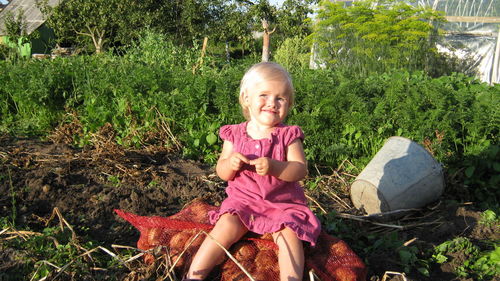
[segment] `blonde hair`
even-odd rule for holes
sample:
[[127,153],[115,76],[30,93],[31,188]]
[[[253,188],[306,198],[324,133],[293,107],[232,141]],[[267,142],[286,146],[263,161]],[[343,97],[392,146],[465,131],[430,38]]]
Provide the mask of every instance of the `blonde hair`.
[[294,100],[294,89],[290,75],[283,67],[276,63],[272,62],[262,62],[254,65],[247,70],[241,81],[240,85],[239,102],[241,106],[243,114],[246,120],[250,119],[249,109],[244,102],[247,91],[253,84],[258,83],[264,81],[273,81],[280,80],[287,84],[287,90],[289,110],[293,106]]

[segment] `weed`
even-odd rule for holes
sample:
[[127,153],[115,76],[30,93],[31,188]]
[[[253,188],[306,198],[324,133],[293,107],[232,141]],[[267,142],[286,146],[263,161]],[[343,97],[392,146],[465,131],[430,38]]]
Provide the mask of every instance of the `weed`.
[[474,278],[474,280],[489,280],[490,277],[497,276],[500,272],[500,248],[495,242],[494,249],[490,251],[484,251],[482,252],[480,248],[472,243],[468,238],[462,237],[458,237],[456,238],[445,242],[434,248],[434,253],[430,261],[440,264],[448,261],[455,256],[461,259],[455,263],[455,271],[458,276],[466,278]]
[[120,186],[121,182],[120,178],[119,177],[119,176],[112,175],[108,175],[107,180],[113,184],[113,186],[118,187]]
[[498,227],[500,220],[500,219],[494,211],[487,209],[489,210],[485,210],[481,215],[481,218],[479,222],[481,224],[488,226],[496,226]]

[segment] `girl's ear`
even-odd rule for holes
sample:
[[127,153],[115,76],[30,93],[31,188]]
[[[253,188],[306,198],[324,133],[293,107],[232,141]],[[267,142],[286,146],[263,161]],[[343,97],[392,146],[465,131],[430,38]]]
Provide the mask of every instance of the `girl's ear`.
[[249,98],[247,93],[245,92],[243,96],[243,101],[245,105],[248,105],[249,103]]

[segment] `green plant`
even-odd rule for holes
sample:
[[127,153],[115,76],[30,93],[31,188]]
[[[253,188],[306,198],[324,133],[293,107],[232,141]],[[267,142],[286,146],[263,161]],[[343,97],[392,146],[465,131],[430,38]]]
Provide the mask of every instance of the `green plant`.
[[370,0],[366,1],[355,1],[351,6],[340,2],[322,1],[318,13],[318,20],[314,27],[312,36],[318,55],[318,64],[331,68],[344,67],[348,68],[358,75],[368,74],[373,72],[380,73],[393,69],[424,70],[432,73],[436,67],[435,63],[440,56],[435,49],[434,43],[438,36],[435,24],[444,20],[441,14],[429,8],[415,7],[403,1],[395,0],[375,1]]
[[462,237],[459,237],[445,242],[435,247],[431,260],[437,263],[443,263],[448,261],[453,256],[459,256],[463,258],[463,262],[456,264],[455,262],[455,271],[457,275],[466,278],[472,277],[476,280],[490,280],[493,276],[497,276],[500,272],[500,249],[497,244],[494,245],[494,249],[490,251],[483,251],[477,246],[472,243],[468,238]]
[[489,210],[485,210],[481,215],[481,221],[480,219],[479,223],[487,226],[494,226],[498,227],[500,220],[500,219],[494,211],[487,209]]
[[309,66],[310,47],[305,41],[303,37],[296,36],[296,37],[289,38],[285,39],[283,43],[278,47],[274,55],[274,60],[281,65],[290,72],[294,72],[300,70],[308,68]]
[[119,177],[120,176],[108,175],[107,180],[113,184],[113,186],[118,187],[121,185],[121,181]]

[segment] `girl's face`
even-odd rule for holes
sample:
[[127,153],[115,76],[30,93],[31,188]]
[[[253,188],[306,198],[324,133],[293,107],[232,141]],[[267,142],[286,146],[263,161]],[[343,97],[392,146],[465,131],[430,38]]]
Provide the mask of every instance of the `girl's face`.
[[271,80],[269,81],[260,81],[248,88],[245,97],[245,104],[249,110],[250,120],[257,123],[259,125],[266,127],[274,127],[283,121],[288,113],[289,105],[289,96],[287,92],[288,88],[286,84],[278,80]]

